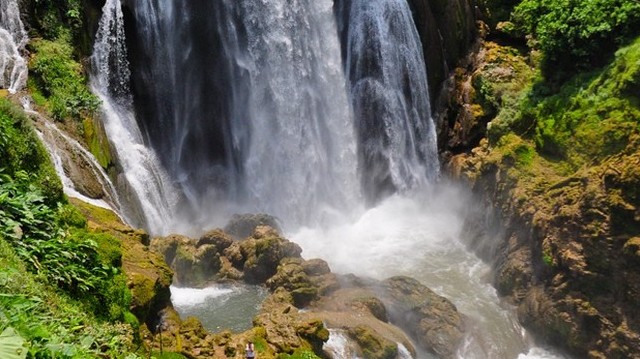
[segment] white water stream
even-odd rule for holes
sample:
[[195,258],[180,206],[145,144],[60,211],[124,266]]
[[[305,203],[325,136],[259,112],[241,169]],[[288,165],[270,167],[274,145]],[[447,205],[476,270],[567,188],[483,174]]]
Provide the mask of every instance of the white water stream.
[[0,89],[7,89],[10,93],[14,93],[23,88],[26,83],[28,70],[26,61],[22,55],[28,41],[28,37],[21,19],[17,0],[2,0],[0,3]]
[[103,15],[100,21],[91,59],[93,70],[91,77],[91,88],[101,101],[101,112],[105,131],[115,150],[118,162],[122,169],[122,180],[125,184],[120,186],[120,190],[128,195],[126,211],[133,225],[141,226],[152,230],[153,234],[165,233],[174,225],[172,221],[178,197],[166,173],[159,162],[153,149],[145,145],[133,112],[133,102],[129,88],[129,78],[130,74],[126,48],[124,42],[124,20],[120,0],[107,0],[103,8]]

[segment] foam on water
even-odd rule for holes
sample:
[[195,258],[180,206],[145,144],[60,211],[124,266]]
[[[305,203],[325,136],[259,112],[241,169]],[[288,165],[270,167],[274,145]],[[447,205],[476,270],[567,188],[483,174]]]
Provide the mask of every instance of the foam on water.
[[207,299],[212,298],[218,298],[227,296],[235,291],[231,288],[219,287],[211,287],[199,289],[195,288],[182,288],[174,286],[170,286],[171,294],[171,300],[174,306],[179,307],[189,307],[204,304]]

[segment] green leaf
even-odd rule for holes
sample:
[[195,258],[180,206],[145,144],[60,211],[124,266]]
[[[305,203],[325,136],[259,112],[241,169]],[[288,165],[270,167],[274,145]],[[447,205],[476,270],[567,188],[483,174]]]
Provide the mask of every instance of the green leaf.
[[24,346],[25,341],[13,328],[9,327],[4,330],[0,335],[0,358],[7,359],[25,359],[27,354],[27,350]]

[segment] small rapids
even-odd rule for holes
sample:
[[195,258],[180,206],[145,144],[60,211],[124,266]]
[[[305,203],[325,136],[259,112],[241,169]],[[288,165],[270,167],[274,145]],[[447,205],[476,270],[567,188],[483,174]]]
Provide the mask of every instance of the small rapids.
[[322,258],[327,260],[332,270],[339,273],[353,273],[357,275],[382,279],[397,275],[406,275],[417,279],[437,293],[451,300],[462,314],[469,318],[468,333],[457,353],[459,359],[481,359],[492,358],[515,359],[560,359],[564,357],[537,347],[530,341],[526,332],[518,323],[513,308],[501,302],[490,282],[491,278],[491,268],[468,250],[462,237],[463,219],[470,202],[463,190],[443,184],[438,184],[428,190],[410,195],[395,195],[365,213],[353,223],[337,225],[327,229],[305,228],[291,235],[292,240],[301,245],[304,258]]

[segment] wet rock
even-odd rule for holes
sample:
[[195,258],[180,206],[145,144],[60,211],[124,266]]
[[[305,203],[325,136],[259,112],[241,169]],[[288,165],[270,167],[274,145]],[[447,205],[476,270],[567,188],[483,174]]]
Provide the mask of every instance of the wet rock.
[[396,343],[388,340],[383,337],[379,336],[376,332],[365,326],[357,326],[353,328],[350,328],[347,332],[351,338],[355,340],[362,349],[364,358],[377,359],[395,359],[398,353],[398,348]]
[[382,282],[382,288],[385,292],[382,298],[386,305],[392,322],[399,326],[408,330],[424,348],[443,358],[449,358],[453,357],[463,337],[464,331],[464,324],[463,317],[459,314],[455,305],[445,298],[438,295],[414,279],[407,277],[393,277]]
[[224,232],[230,235],[236,239],[242,239],[248,237],[253,234],[257,227],[262,226],[268,226],[279,232],[280,232],[280,227],[276,217],[266,214],[235,214],[224,228]]
[[[176,235],[172,235],[166,237],[153,239],[151,248],[164,256],[165,260],[175,272],[174,283],[179,286],[202,287],[215,279],[222,266],[222,262],[216,245],[201,241],[196,242],[188,237]],[[205,243],[200,245],[197,243]]]

